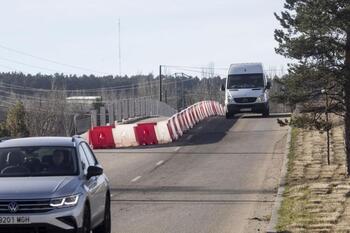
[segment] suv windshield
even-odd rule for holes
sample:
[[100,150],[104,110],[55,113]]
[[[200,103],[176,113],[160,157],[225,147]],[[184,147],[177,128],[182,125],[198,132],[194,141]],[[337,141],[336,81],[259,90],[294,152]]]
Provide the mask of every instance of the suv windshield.
[[77,175],[78,171],[77,160],[75,149],[70,147],[17,147],[15,148],[0,148],[0,177],[15,177],[38,176],[66,176]]
[[246,74],[244,75],[230,75],[228,78],[228,84],[227,89],[232,89],[251,88],[262,88],[264,87],[264,83],[263,74]]

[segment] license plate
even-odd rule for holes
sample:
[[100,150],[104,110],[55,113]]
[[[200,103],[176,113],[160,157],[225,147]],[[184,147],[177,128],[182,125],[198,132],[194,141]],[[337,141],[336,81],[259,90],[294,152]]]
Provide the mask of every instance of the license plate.
[[30,224],[30,217],[26,216],[0,216],[0,225],[13,224]]
[[252,110],[252,108],[243,108],[239,110],[242,112],[251,112]]

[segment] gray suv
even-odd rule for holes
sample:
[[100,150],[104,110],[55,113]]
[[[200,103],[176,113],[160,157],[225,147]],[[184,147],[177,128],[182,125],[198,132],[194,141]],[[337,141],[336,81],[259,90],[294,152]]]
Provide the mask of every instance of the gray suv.
[[90,147],[84,140],[78,137],[37,137],[33,138],[12,139],[0,142],[0,233],[56,233],[60,232],[83,233],[111,233],[110,197],[109,182]]

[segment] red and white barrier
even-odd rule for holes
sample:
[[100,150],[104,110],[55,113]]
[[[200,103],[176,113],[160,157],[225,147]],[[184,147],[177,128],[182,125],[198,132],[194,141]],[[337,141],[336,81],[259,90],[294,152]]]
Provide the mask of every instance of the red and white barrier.
[[161,121],[157,123],[156,130],[155,129],[157,139],[159,144],[163,144],[172,142],[174,137],[173,135],[172,137],[173,130],[168,128],[169,120],[164,120],[166,121]]
[[139,145],[136,139],[136,134],[135,136],[134,127],[137,125],[135,124],[128,124],[122,125],[124,124],[120,125],[117,125],[112,131],[115,144],[117,148],[120,147],[124,147],[137,146]]
[[124,124],[113,126],[96,127],[89,130],[88,133],[81,135],[91,144],[93,148],[97,149],[121,147],[127,147],[143,145],[164,144],[177,140],[186,132],[198,123],[208,117],[213,116],[223,116],[225,112],[223,106],[217,102],[213,101],[202,101],[191,106],[174,115],[167,120],[154,123]]

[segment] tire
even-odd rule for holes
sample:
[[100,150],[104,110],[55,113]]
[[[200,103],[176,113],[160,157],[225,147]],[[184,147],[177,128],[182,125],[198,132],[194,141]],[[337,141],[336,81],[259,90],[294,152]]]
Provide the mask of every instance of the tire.
[[107,193],[106,198],[105,208],[104,221],[92,231],[94,232],[92,233],[111,233],[111,218],[110,201],[110,195],[108,194]]
[[270,114],[269,109],[270,108],[266,108],[262,114],[263,117],[269,117]]
[[90,233],[91,231],[91,221],[90,208],[88,204],[86,204],[84,209],[83,220],[83,225],[81,231],[83,233]]
[[236,114],[232,113],[226,112],[226,119],[230,119],[234,118],[234,115]]

